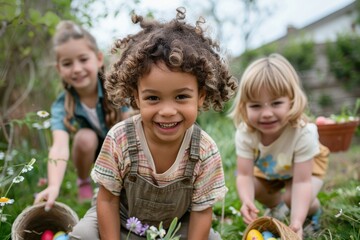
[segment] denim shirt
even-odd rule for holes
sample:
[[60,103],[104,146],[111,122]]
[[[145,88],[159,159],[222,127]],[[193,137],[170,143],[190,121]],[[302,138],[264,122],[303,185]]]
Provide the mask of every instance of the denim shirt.
[[[104,110],[102,106],[102,102],[104,97],[102,85],[100,80],[98,80],[98,98],[96,106],[96,112],[100,122],[101,132],[99,132],[91,122],[80,101],[80,99],[76,91],[73,89],[69,90],[74,97],[75,102],[74,117],[70,122],[71,124],[75,124],[77,128],[89,128],[95,131],[100,138],[105,138],[106,134],[109,129],[106,125],[105,120],[105,114]],[[65,92],[62,92],[55,101],[52,105],[51,110],[51,130],[63,130],[69,132],[64,123],[63,120],[66,114],[64,105],[65,99]],[[122,108],[122,112],[127,112],[127,108]]]

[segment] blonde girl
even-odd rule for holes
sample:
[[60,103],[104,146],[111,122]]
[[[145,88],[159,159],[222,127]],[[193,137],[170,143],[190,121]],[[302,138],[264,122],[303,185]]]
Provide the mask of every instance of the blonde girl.
[[235,142],[237,158],[237,176],[236,183],[240,199],[242,203],[241,210],[244,221],[248,224],[257,218],[259,211],[255,204],[255,199],[268,208],[267,214],[280,218],[284,217],[290,207],[290,226],[299,236],[303,236],[303,225],[308,215],[314,231],[319,229],[320,201],[316,198],[323,184],[322,178],[326,172],[328,149],[320,145],[316,125],[308,122],[305,112],[307,105],[307,98],[301,87],[299,78],[294,68],[284,57],[278,54],[271,54],[270,56],[259,59],[250,64],[244,72],[240,82],[238,92],[230,115],[233,119],[236,127]]

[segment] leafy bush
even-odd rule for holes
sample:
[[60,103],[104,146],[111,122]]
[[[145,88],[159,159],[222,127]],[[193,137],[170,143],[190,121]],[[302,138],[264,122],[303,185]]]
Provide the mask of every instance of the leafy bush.
[[276,52],[281,54],[288,59],[297,71],[302,71],[311,69],[315,63],[316,57],[314,51],[314,42],[309,40],[303,40],[301,41],[287,41],[286,45],[281,45],[281,43],[274,43],[262,46],[262,47],[252,50],[245,51],[241,56],[233,60],[231,64],[231,69],[235,76],[241,76],[242,73],[249,64],[256,59],[263,57]]
[[335,76],[338,81],[342,83],[345,89],[349,90],[360,87],[360,36],[353,34],[347,35],[338,35],[337,41],[333,43],[327,43],[326,47],[326,51],[330,68],[330,70]]

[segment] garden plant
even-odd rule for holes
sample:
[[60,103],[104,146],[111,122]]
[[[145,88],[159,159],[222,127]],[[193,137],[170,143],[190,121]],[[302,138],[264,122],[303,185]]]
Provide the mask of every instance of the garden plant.
[[[46,187],[48,149],[51,144],[48,108],[50,104],[43,99],[53,99],[60,87],[54,80],[54,70],[46,60],[47,43],[59,19],[76,19],[71,6],[80,9],[69,1],[45,1],[5,0],[1,8],[3,13],[0,18],[2,25],[0,33],[1,38],[0,46],[4,51],[0,58],[2,63],[0,83],[1,108],[0,117],[0,239],[11,239],[11,227],[18,215],[27,207],[33,204],[35,194]],[[331,240],[360,240],[360,132],[358,127],[349,150],[330,154],[329,167],[324,186],[319,196],[323,207],[322,230],[310,239]],[[222,157],[228,191],[225,200],[214,207],[213,228],[219,232],[224,240],[241,239],[246,227],[239,212],[241,204],[238,197],[235,184],[236,155],[233,142],[235,130],[232,121],[223,113],[210,112],[200,114],[198,122],[204,130],[208,132],[217,143]],[[347,88],[359,85],[358,70],[360,45],[358,37],[351,36],[340,39],[338,46],[329,47],[328,57],[337,66],[332,66],[335,75],[342,80]],[[68,171],[63,182],[58,201],[70,206],[81,218],[90,207],[90,203],[78,204],[75,167],[69,160]],[[301,44],[301,50],[290,45],[284,50],[290,56],[294,51],[297,57],[294,61],[307,64],[307,66],[299,66],[299,69],[307,68],[313,61],[312,43]],[[241,66],[236,61],[233,68],[234,75],[240,75],[244,66],[255,57],[273,52],[275,46],[267,46],[262,52],[248,51],[243,57]],[[91,15],[80,11],[83,21],[89,24]],[[31,111],[40,105],[45,108],[44,111]],[[152,229],[162,234],[161,226]],[[349,53],[346,57],[342,57],[345,53]]]
[[[12,224],[18,215],[28,206],[33,204],[35,194],[44,188],[46,177],[47,148],[50,144],[50,132],[48,122],[49,117],[46,111],[40,111],[36,113],[29,113],[23,119],[10,121],[1,127],[2,133],[0,147],[0,230],[0,239],[10,239]],[[360,240],[360,165],[359,158],[360,154],[359,137],[355,136],[350,149],[345,152],[330,154],[330,164],[324,187],[319,197],[323,206],[322,229],[313,239],[347,239]],[[226,240],[241,239],[246,226],[243,222],[239,212],[240,205],[235,186],[235,152],[233,142],[234,128],[232,123],[225,113],[208,112],[201,115],[197,122],[215,139],[222,155],[227,186],[229,190],[224,201],[217,204],[214,210],[213,226]],[[76,177],[74,171],[69,171],[65,178],[58,201],[65,203],[69,206],[81,217],[85,214],[86,210],[90,207],[90,203],[84,204],[77,204]],[[21,141],[14,141],[14,139],[21,139]],[[74,167],[70,161],[70,168]]]

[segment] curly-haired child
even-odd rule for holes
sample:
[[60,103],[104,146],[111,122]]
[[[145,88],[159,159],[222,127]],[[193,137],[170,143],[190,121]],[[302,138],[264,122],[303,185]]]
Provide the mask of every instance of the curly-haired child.
[[127,222],[129,218],[136,217],[142,224],[133,229],[128,239],[145,239],[145,229],[149,226],[159,226],[161,221],[166,230],[176,216],[181,223],[180,234],[182,239],[219,239],[219,235],[211,230],[212,216],[212,206],[219,200],[223,199],[227,191],[225,184],[222,163],[219,151],[213,139],[195,123],[199,111],[211,108],[218,111],[222,110],[224,103],[230,99],[237,87],[236,79],[231,76],[215,42],[204,34],[200,24],[204,22],[201,17],[195,27],[185,22],[185,8],[177,8],[177,18],[164,23],[153,20],[146,20],[140,16],[132,15],[133,23],[140,23],[142,30],[136,34],[115,42],[114,51],[121,49],[120,56],[114,64],[105,84],[111,100],[117,105],[124,105],[127,99],[132,107],[141,113],[117,124],[109,131],[92,172],[92,177],[100,186],[96,206],[90,209],[85,216],[75,227],[70,235],[76,239],[126,239],[129,233]]

